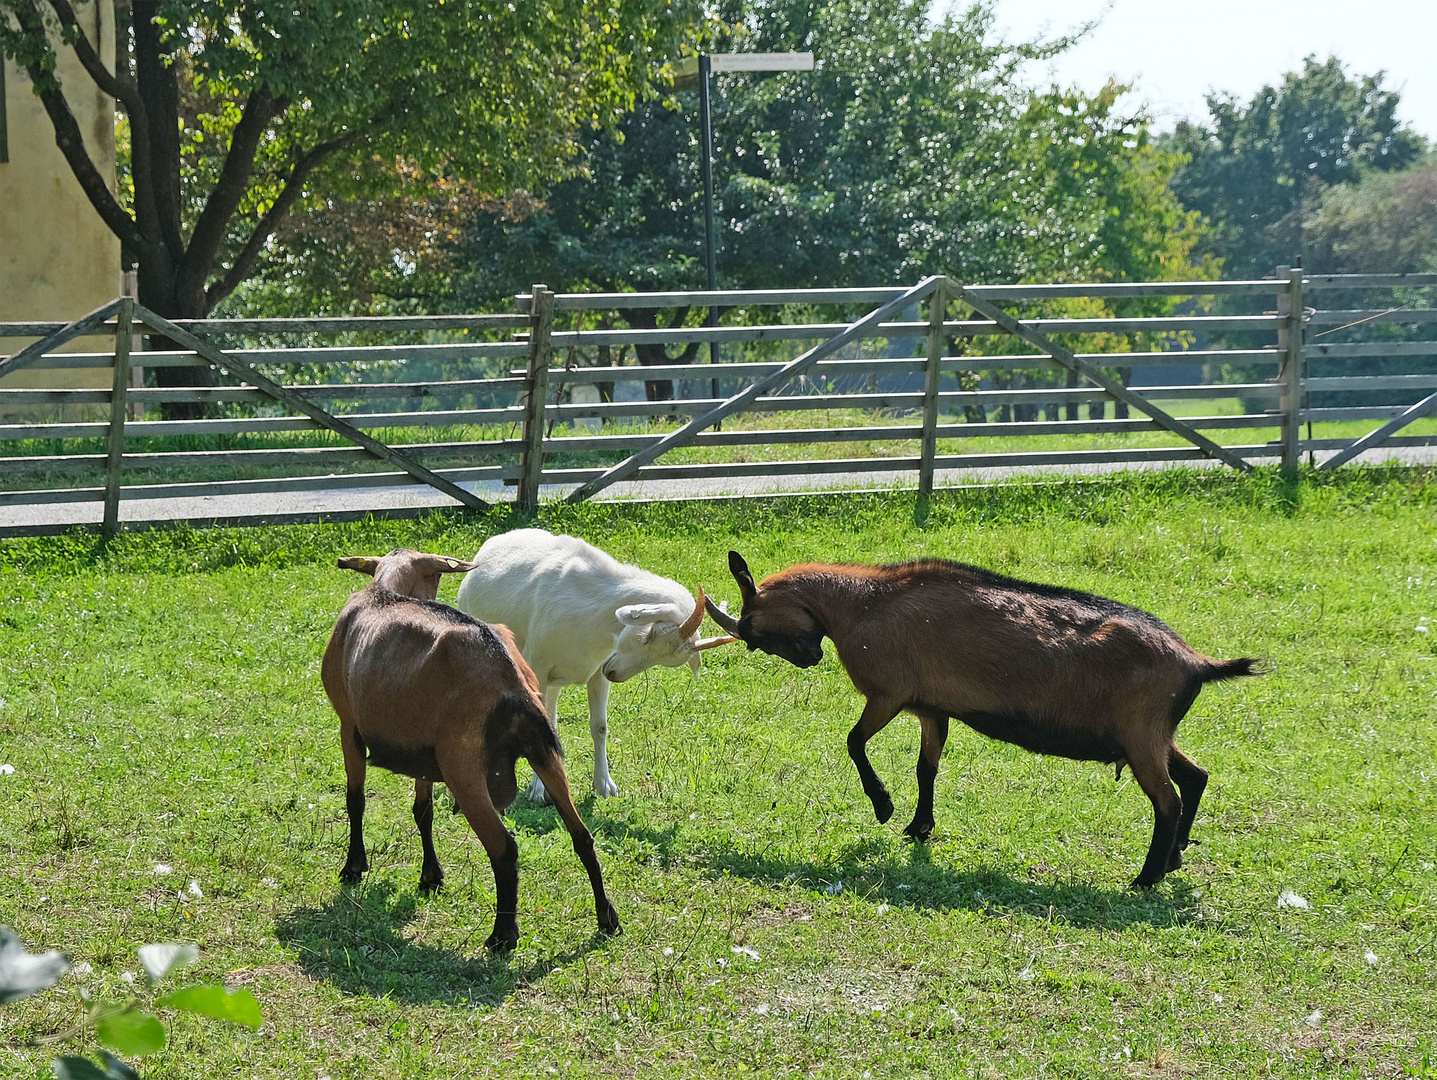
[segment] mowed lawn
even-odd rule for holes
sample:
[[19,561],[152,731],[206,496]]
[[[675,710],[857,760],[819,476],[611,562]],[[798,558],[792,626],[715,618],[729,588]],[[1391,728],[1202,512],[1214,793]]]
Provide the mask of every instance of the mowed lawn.
[[508,815],[520,849],[520,948],[502,960],[481,951],[494,915],[493,879],[481,845],[443,802],[434,829],[449,883],[437,898],[420,898],[410,782],[372,769],[366,822],[372,871],[357,888],[338,884],[347,831],[337,724],[319,685],[318,662],[338,608],[365,579],[334,568],[335,556],[409,546],[464,557],[516,518],[449,515],[408,522],[124,535],[107,547],[87,536],[0,543],[0,764],[0,917],[31,949],[60,948],[87,970],[0,1014],[0,1076],[48,1076],[54,1053],[98,1050],[84,1039],[34,1046],[77,1020],[82,996],[150,999],[134,950],[153,940],[197,943],[196,977],[249,987],[265,1010],[259,1033],[169,1012],[170,1047],[139,1064],[145,1077],[774,1076],[1437,1076],[1437,628],[1437,566],[1437,472],[1351,470],[1286,484],[1276,476],[1178,472],[1063,485],[1022,484],[940,494],[920,524],[910,494],[544,509],[537,521],[735,603],[725,553],[737,547],[760,577],[797,561],[954,557],[1019,577],[1091,590],[1152,610],[1209,655],[1262,657],[1267,676],[1207,687],[1179,731],[1179,742],[1211,775],[1185,868],[1146,895],[1129,890],[1151,836],[1151,806],[1127,772],[1026,754],[955,724],[937,781],[935,838],[915,847],[900,836],[916,801],[917,722],[900,717],[869,748],[898,805],[892,821],[878,826],[844,747],[861,703],[832,653],[809,672],[735,645],[707,653],[703,677],[661,668],[613,689],[610,752],[620,797],[595,801],[583,690],[567,690],[559,705],[571,781],[595,835],[624,935],[598,937],[587,880],[553,811],[520,801]]

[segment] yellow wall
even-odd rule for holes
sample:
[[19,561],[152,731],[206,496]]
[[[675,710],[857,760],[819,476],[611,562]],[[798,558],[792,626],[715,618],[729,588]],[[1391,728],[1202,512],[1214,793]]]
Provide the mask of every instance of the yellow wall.
[[[119,292],[120,244],[94,211],[56,145],[53,127],[27,76],[11,61],[4,62],[9,161],[0,163],[0,321],[70,321],[114,298]],[[114,100],[100,92],[68,47],[58,46],[59,78],[95,165],[113,188],[115,175]],[[105,369],[48,370],[31,367],[0,381],[5,388],[40,387],[110,386],[111,374]],[[112,0],[84,0],[76,5],[78,21],[93,44],[99,31],[98,53],[111,66],[115,49]],[[72,343],[65,351],[108,352],[114,339],[88,338]],[[12,354],[34,339],[0,338],[0,357]]]

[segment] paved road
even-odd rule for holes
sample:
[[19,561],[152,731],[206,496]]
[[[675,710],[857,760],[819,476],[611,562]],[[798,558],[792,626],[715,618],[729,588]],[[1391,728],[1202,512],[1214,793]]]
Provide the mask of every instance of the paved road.
[[[138,528],[184,521],[194,524],[261,519],[277,521],[313,519],[319,515],[334,520],[355,519],[372,513],[420,515],[433,508],[456,505],[452,500],[424,485],[363,489],[339,489],[304,492],[137,500],[121,504],[121,522]],[[739,498],[790,493],[876,489],[913,489],[918,481],[912,469],[887,472],[697,480],[659,480],[617,484],[598,495],[599,500]],[[939,487],[991,484],[1020,475],[1061,477],[1092,476],[1135,469],[1221,467],[1216,461],[1200,460],[1183,462],[1080,464],[1061,466],[1003,467],[942,471],[936,480]],[[0,508],[0,536],[55,531],[77,525],[100,523],[101,504],[93,502]],[[1361,456],[1360,463],[1399,461],[1405,464],[1437,464],[1437,447],[1399,448],[1378,447]],[[515,488],[483,482],[464,485],[482,497],[498,503],[513,500]],[[558,499],[572,490],[574,485],[544,486],[541,499]]]

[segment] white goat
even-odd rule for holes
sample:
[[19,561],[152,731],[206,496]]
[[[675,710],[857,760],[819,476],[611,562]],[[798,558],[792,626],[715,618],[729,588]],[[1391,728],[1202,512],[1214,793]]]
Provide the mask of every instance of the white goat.
[[[476,565],[462,580],[456,603],[461,611],[485,621],[503,623],[513,632],[517,646],[539,680],[545,709],[556,725],[559,690],[568,685],[586,685],[594,750],[594,790],[601,798],[619,793],[609,771],[606,743],[609,682],[621,682],[653,666],[689,666],[697,677],[703,650],[735,640],[732,636],[700,640],[698,634],[705,606],[701,587],[696,598],[678,583],[617,560],[582,540],[537,529],[522,529],[495,536],[484,543],[473,560]],[[529,788],[530,797],[539,802],[549,801],[542,780],[535,774]]]

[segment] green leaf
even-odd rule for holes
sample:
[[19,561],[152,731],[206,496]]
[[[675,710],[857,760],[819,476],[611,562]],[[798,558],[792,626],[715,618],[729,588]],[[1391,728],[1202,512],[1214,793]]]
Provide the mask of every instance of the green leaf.
[[165,1046],[166,1039],[165,1030],[159,1019],[152,1015],[135,1009],[125,1009],[102,1014],[96,1022],[96,1033],[102,1044],[124,1054],[140,1056],[156,1052]]
[[156,943],[141,947],[137,952],[151,982],[159,982],[175,969],[194,962],[199,958],[196,946],[172,943]]
[[161,999],[157,1004],[166,1007],[171,1007],[244,1025],[252,1029],[257,1029],[262,1021],[259,1003],[248,990],[240,989],[228,992],[219,984],[202,984],[183,988]]
[[7,927],[0,927],[0,1005],[16,1001],[54,985],[70,966],[65,956],[54,950],[41,954],[29,954],[17,937]]
[[104,1053],[104,1069],[86,1058],[74,1056],[63,1057],[55,1060],[54,1069],[57,1080],[141,1080],[135,1070],[119,1059],[108,1053]]
[[56,1059],[53,1064],[55,1076],[59,1080],[111,1080],[110,1074],[85,1057],[68,1056]]

